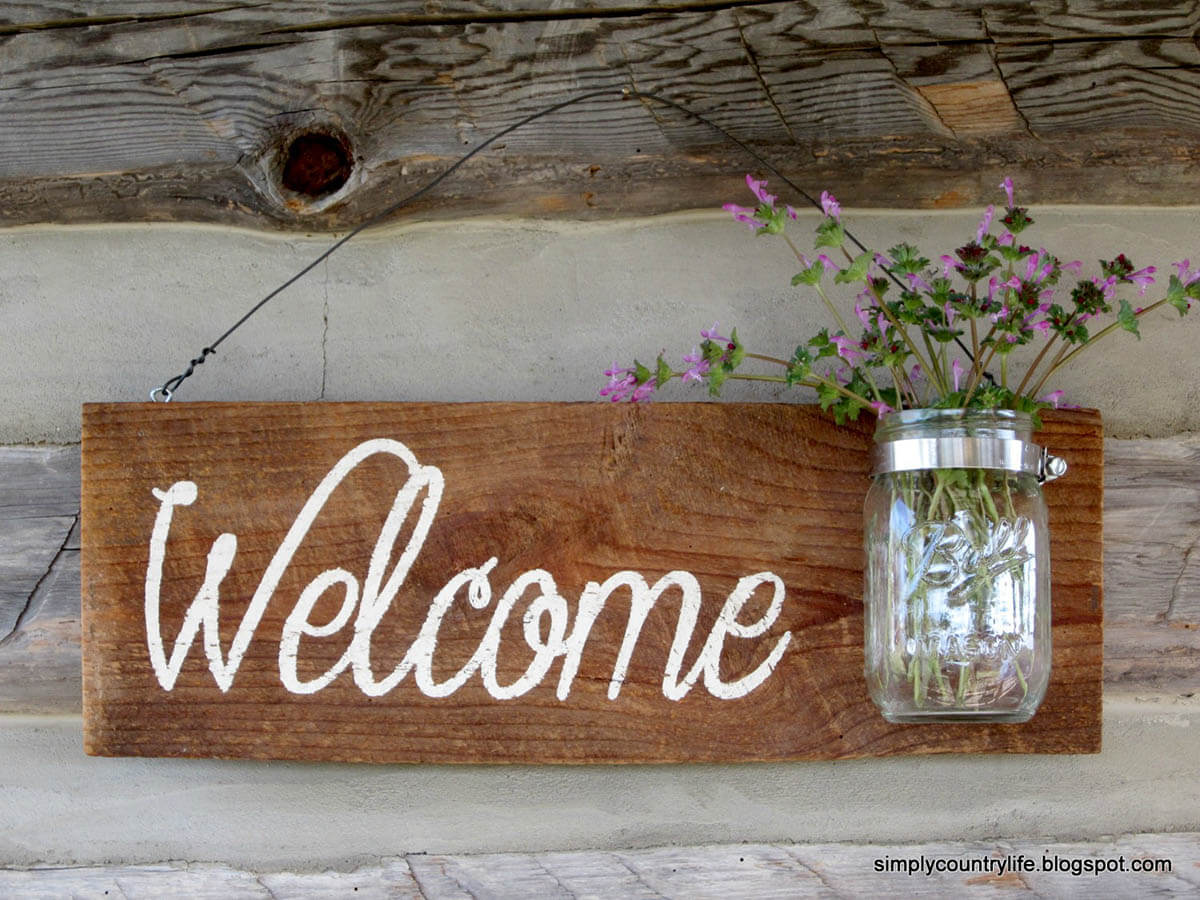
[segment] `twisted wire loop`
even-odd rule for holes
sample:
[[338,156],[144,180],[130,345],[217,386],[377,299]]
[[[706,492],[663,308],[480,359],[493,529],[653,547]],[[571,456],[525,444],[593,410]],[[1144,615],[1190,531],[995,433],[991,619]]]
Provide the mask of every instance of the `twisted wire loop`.
[[169,379],[161,386],[152,388],[149,393],[149,399],[153,402],[170,402],[175,392],[183,382],[193,374],[197,366],[201,365],[206,361],[206,357],[216,352],[213,347],[209,346],[203,348],[200,355],[190,360],[188,367],[185,371]]
[[[292,276],[261,299],[228,329],[190,361],[186,370],[149,391],[150,401],[170,402],[181,386],[219,345],[267,303],[311,271],[358,234],[420,198],[448,178],[469,160],[500,139],[532,122],[571,106],[600,97],[614,97],[614,89],[603,89],[583,93],[546,107],[497,132],[464,155],[423,186],[360,223]],[[717,133],[757,162],[815,208],[822,209],[821,204],[760,154],[715,122],[671,99],[657,94],[622,88],[619,92],[620,97],[658,103],[676,110]],[[845,236],[863,253],[868,249],[849,229],[844,229]],[[973,363],[974,357],[960,339],[956,338],[958,345]],[[904,290],[904,285],[894,273],[886,272],[891,280]],[[992,373],[983,372],[984,378],[994,384]]]

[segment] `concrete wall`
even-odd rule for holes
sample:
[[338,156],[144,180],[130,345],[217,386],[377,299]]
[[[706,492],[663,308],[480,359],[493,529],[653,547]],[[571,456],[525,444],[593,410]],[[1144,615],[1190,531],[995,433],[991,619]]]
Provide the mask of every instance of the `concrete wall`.
[[[664,348],[676,359],[699,341],[698,330],[719,320],[760,352],[784,356],[827,320],[815,296],[788,283],[798,265],[782,242],[754,236],[719,211],[604,224],[477,221],[398,227],[356,239],[266,308],[222,347],[187,385],[180,399],[589,400],[604,382],[601,372],[612,360],[651,359]],[[197,227],[135,226],[118,228],[18,229],[0,233],[0,314],[5,325],[0,367],[0,394],[8,402],[0,423],[0,443],[78,441],[81,400],[142,400],[267,292],[328,246],[329,238],[291,239]],[[1081,359],[1081,365],[1056,383],[1075,404],[1102,406],[1112,436],[1167,435],[1200,427],[1200,358],[1193,350],[1200,326],[1167,309],[1145,325],[1142,343],[1122,331]],[[1035,210],[1039,223],[1023,236],[1067,259],[1097,260],[1126,251],[1139,266],[1191,258],[1200,264],[1200,210],[1072,209]],[[876,213],[846,216],[865,244],[885,249],[899,239],[921,244],[933,259],[974,235],[977,213]],[[770,399],[780,392],[735,386],[727,396]],[[817,218],[808,216],[795,227],[798,239],[807,238]],[[676,399],[702,399],[702,389],[672,391]],[[847,290],[841,298],[848,316],[854,300]]]
[[[930,757],[793,765],[590,768],[357,766],[174,760],[108,760],[82,756],[78,718],[0,716],[0,862],[104,863],[175,858],[312,869],[400,853],[624,847],[714,841],[909,841],[1044,836],[1070,840],[1117,832],[1200,830],[1200,778],[1195,759],[1200,699],[1108,691],[1105,700],[1105,751],[1098,757]],[[353,242],[249,323],[185,386],[180,399],[586,399],[594,396],[608,362],[690,350],[700,329],[718,320],[763,352],[785,354],[824,321],[814,298],[787,285],[795,266],[781,243],[754,238],[720,214],[702,213],[598,225],[476,221],[390,229]],[[0,397],[0,443],[76,441],[84,400],[141,400],[262,295],[328,245],[328,238],[290,239],[202,228],[139,226],[83,229],[21,229],[0,233]],[[1060,383],[1075,404],[1103,406],[1111,435],[1168,435],[1197,428],[1200,361],[1194,351],[1200,320],[1177,323],[1172,312],[1145,324],[1142,343],[1123,333]],[[1200,257],[1197,210],[1082,209],[1040,210],[1032,238],[1066,258],[1093,260],[1126,250],[1139,265]],[[975,231],[976,213],[875,213],[847,216],[865,242],[920,241],[931,255],[947,251]],[[773,389],[742,389],[729,396],[772,399]]]

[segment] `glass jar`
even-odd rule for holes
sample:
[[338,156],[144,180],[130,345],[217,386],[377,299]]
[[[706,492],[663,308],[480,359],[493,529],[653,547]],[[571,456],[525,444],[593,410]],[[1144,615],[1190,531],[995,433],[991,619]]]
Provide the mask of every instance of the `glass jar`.
[[872,699],[890,722],[1026,722],[1044,697],[1051,665],[1050,559],[1047,514],[1040,483],[1064,473],[1066,464],[1033,443],[1030,416],[1009,410],[916,409],[883,415],[876,426],[873,480],[865,502],[865,672]]

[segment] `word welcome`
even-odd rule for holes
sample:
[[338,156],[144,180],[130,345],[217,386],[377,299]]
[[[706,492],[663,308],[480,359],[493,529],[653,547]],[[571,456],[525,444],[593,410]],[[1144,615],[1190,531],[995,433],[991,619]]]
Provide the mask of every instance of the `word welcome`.
[[[779,616],[786,593],[782,579],[766,571],[742,577],[727,598],[691,668],[682,673],[684,654],[695,632],[702,596],[699,581],[687,571],[671,571],[651,585],[638,571],[618,571],[602,583],[589,582],[580,594],[574,619],[550,572],[540,568],[523,571],[499,596],[486,631],[470,659],[452,676],[439,682],[434,677],[434,657],[443,620],[454,602],[466,602],[479,611],[491,605],[494,595],[489,575],[499,562],[496,557],[453,575],[431,600],[421,627],[398,666],[378,678],[371,662],[371,636],[397,596],[434,523],[445,486],[441,470],[421,463],[402,442],[381,438],[360,443],[335,464],[306,501],[265,570],[224,657],[219,638],[220,589],[237,553],[237,535],[220,533],[208,553],[204,580],[186,612],[168,659],[161,632],[160,597],[169,530],[176,509],[196,502],[199,487],[192,481],[177,481],[165,490],[151,489],[160,504],[151,534],[145,588],[145,622],[150,661],[162,689],[171,691],[200,630],[211,673],[221,692],[229,691],[251,640],[292,559],[334,490],[361,462],[378,454],[389,454],[404,462],[409,476],[397,492],[374,545],[364,581],[341,567],[324,570],[304,587],[285,621],[279,643],[278,664],[281,683],[292,694],[316,694],[349,668],[358,689],[372,697],[389,693],[411,673],[419,691],[429,698],[449,697],[477,673],[489,695],[498,700],[520,697],[540,684],[555,661],[563,659],[555,696],[567,700],[592,627],[611,594],[628,588],[633,599],[608,688],[608,699],[617,699],[646,618],[665,593],[677,588],[681,596],[679,618],[664,670],[662,692],[667,699],[680,701],[701,677],[706,690],[719,699],[737,699],[756,689],[771,675],[791,640],[791,632],[782,633],[763,661],[749,673],[730,682],[721,679],[721,659],[727,638],[754,639],[768,632]],[[536,593],[522,616],[524,642],[535,654],[524,671],[513,683],[501,684],[497,672],[503,630],[515,607],[532,588]],[[341,657],[318,677],[302,679],[297,672],[302,641],[329,639],[348,628],[353,618],[349,643]],[[754,593],[765,584],[773,588],[770,604],[758,620],[746,625],[737,618]],[[322,595],[338,587],[344,594],[339,612],[321,625],[309,619]],[[417,518],[409,539],[397,556],[394,545],[418,502]]]

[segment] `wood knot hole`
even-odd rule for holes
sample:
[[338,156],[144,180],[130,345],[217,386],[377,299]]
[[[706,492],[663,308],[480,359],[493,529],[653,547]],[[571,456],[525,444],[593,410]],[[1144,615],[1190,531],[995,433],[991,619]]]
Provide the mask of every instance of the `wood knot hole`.
[[322,198],[339,190],[348,180],[353,170],[353,158],[348,141],[344,135],[321,131],[311,131],[296,136],[286,148],[285,157],[280,176],[283,187],[297,195],[312,199]]

